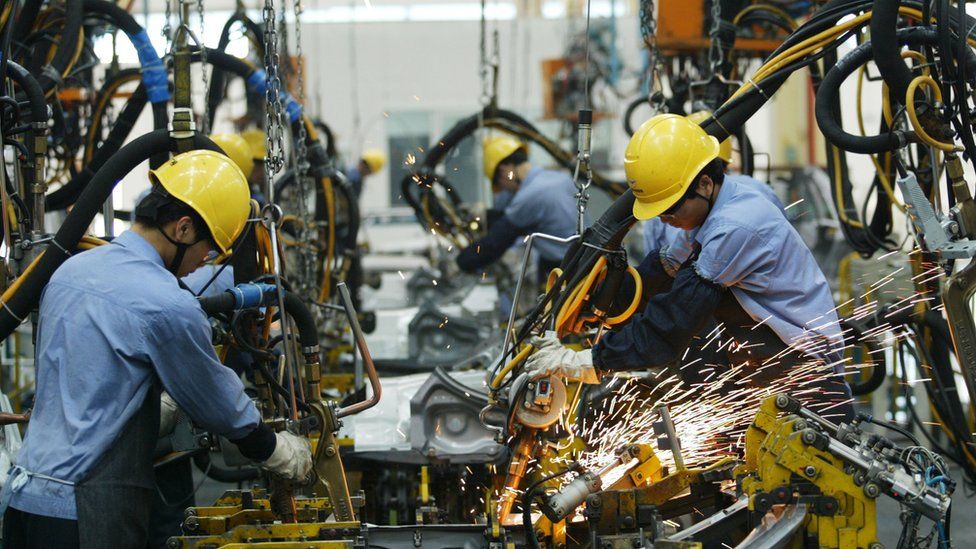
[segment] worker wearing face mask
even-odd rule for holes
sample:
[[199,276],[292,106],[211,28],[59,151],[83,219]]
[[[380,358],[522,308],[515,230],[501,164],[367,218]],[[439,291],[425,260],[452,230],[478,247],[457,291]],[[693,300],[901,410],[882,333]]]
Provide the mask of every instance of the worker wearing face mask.
[[645,122],[632,138],[626,150],[625,169],[635,200],[632,213],[639,221],[658,217],[667,225],[685,231],[695,231],[691,252],[672,278],[665,272],[658,250],[651,250],[638,269],[647,285],[662,291],[650,298],[643,313],[636,315],[621,330],[605,334],[593,348],[578,352],[565,348],[555,337],[535,338],[538,351],[529,358],[524,368],[533,376],[556,374],[597,384],[602,373],[679,364],[692,339],[710,321],[722,322],[727,335],[740,345],[728,345],[729,363],[744,366],[749,386],[764,387],[783,377],[792,368],[813,363],[821,366],[815,379],[810,380],[801,398],[834,415],[852,416],[849,389],[841,376],[843,340],[828,283],[807,247],[776,205],[761,193],[725,175],[719,142],[686,118],[675,115],[658,115]]
[[[673,276],[679,267],[691,254],[697,229],[688,231],[673,227],[663,222],[660,217],[654,217],[643,222],[643,232],[646,251],[659,250],[662,264],[667,272]],[[725,171],[725,181],[731,181],[763,195],[785,215],[784,204],[768,184],[743,174],[729,173],[728,168],[732,160],[732,140],[727,138],[720,145],[718,157],[722,160]],[[687,119],[696,124],[701,124],[710,117],[710,112],[702,110],[688,115]]]
[[225,156],[211,151],[192,151],[178,155],[151,173],[152,193],[136,207],[134,225],[109,244],[71,257],[56,271],[41,296],[36,353],[36,403],[23,446],[0,496],[0,507],[4,507],[4,547],[145,547],[153,492],[153,455],[160,427],[160,391],[165,389],[180,408],[197,424],[234,442],[242,453],[270,471],[291,479],[303,479],[312,467],[308,439],[275,431],[265,425],[237,375],[219,362],[211,342],[211,328],[195,297],[180,287],[178,280],[214,254],[227,252],[243,230],[250,211],[247,183],[239,168]]
[[[535,167],[529,162],[528,146],[509,136],[496,136],[486,140],[483,146],[484,174],[492,183],[497,215],[489,215],[488,234],[462,250],[456,260],[461,271],[475,273],[496,262],[520,237],[539,232],[562,238],[576,234],[577,214],[576,187],[568,173]],[[560,264],[568,245],[538,238],[532,247],[538,255],[538,272],[540,280],[544,280],[550,271]]]

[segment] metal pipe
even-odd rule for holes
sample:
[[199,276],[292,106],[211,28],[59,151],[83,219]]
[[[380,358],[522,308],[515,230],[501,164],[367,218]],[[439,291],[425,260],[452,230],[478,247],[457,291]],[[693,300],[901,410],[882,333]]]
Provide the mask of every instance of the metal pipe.
[[502,350],[502,354],[499,358],[500,363],[508,353],[508,347],[511,340],[511,332],[515,319],[516,313],[516,309],[518,305],[529,258],[535,239],[538,238],[560,243],[568,243],[580,238],[580,234],[565,238],[561,238],[543,233],[531,233],[526,240],[526,244],[521,267],[517,283],[503,343]]
[[663,405],[658,408],[658,411],[661,416],[665,431],[667,437],[671,446],[673,456],[676,468],[680,470],[686,469],[680,447],[680,441],[677,435],[673,421],[670,415],[668,405]]
[[377,371],[369,350],[352,301],[351,295],[345,282],[340,282],[337,287],[350,324],[351,329],[362,358],[363,365],[370,383],[373,395],[367,399],[344,407],[337,411],[336,416],[340,418],[358,413],[374,406],[379,403],[382,393],[382,388]]

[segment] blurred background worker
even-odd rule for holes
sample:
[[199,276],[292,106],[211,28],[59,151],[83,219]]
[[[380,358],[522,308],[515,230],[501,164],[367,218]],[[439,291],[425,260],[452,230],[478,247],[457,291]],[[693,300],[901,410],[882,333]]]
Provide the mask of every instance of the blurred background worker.
[[[645,248],[648,252],[657,250],[665,269],[672,277],[691,254],[693,242],[698,228],[688,231],[668,225],[662,221],[660,217],[655,217],[645,221],[643,225]],[[747,175],[730,173],[728,169],[732,161],[732,145],[730,137],[720,143],[718,158],[723,161],[725,172],[725,181],[733,181],[752,190],[759,192],[785,214],[783,204],[770,185]],[[710,112],[703,110],[688,115],[687,120],[699,125],[712,116]]]
[[[501,215],[489,215],[488,234],[460,252],[456,260],[460,269],[471,274],[496,262],[516,241],[519,237],[539,232],[562,238],[575,235],[578,215],[575,184],[568,173],[531,166],[528,157],[528,146],[509,136],[496,136],[486,140],[483,145],[484,174],[491,182],[497,200],[494,209]],[[535,241],[534,248],[538,256],[538,278],[543,281],[552,269],[559,266],[569,245],[541,239]]]
[[238,376],[219,362],[212,345],[210,324],[195,298],[177,282],[215,253],[226,253],[245,227],[250,210],[247,183],[242,171],[224,155],[210,151],[192,151],[177,156],[149,174],[153,192],[136,207],[134,225],[108,244],[71,257],[54,273],[41,298],[37,344],[37,400],[23,446],[0,499],[5,508],[3,547],[143,547],[147,544],[150,509],[154,494],[153,455],[160,428],[160,400],[163,389],[182,410],[197,424],[232,440],[243,454],[273,472],[294,480],[306,477],[312,465],[308,439],[275,431],[265,425]]
[[[686,231],[697,230],[691,254],[672,278],[667,275],[657,254],[651,251],[638,269],[648,285],[662,292],[650,298],[646,308],[619,331],[607,333],[593,348],[579,352],[564,348],[556,337],[536,338],[537,352],[527,361],[526,370],[537,376],[555,373],[593,383],[599,382],[600,373],[680,364],[693,338],[709,321],[723,322],[727,336],[736,342],[726,347],[730,364],[744,366],[743,377],[749,387],[764,387],[783,377],[790,368],[813,363],[821,365],[802,398],[831,417],[841,415],[853,417],[849,388],[842,377],[844,342],[829,286],[808,248],[777,207],[760,192],[725,176],[719,142],[683,116],[660,114],[645,122],[632,138],[626,150],[625,166],[628,182],[636,198],[632,214],[640,220],[658,217],[669,226]],[[705,368],[701,361],[682,368]]]
[[364,179],[379,172],[386,163],[386,157],[384,153],[377,149],[369,149],[363,152],[358,162],[355,166],[350,166],[343,172],[352,187],[354,195],[358,200],[362,192]]

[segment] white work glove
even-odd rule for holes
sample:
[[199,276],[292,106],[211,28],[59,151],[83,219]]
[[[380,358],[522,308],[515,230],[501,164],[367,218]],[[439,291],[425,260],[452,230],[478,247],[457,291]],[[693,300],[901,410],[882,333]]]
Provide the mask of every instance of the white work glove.
[[575,351],[564,347],[556,337],[548,336],[546,337],[533,337],[530,342],[537,350],[526,360],[524,371],[533,379],[553,375],[589,384],[597,384],[601,382],[593,364],[591,350]]
[[174,430],[179,418],[179,411],[178,406],[171,396],[167,392],[163,391],[160,398],[160,418],[159,437],[161,438],[170,435]]
[[277,432],[275,449],[270,457],[259,465],[263,468],[291,480],[301,481],[307,478],[311,470],[312,464],[311,448],[309,440],[304,437],[295,435],[288,432]]

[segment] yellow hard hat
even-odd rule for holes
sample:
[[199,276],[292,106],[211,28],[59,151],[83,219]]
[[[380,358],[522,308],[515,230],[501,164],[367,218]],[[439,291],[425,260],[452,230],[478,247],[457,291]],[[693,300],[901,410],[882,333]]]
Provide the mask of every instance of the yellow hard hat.
[[490,181],[494,182],[494,175],[498,166],[503,160],[519,150],[528,153],[528,147],[523,143],[508,135],[500,135],[485,139],[483,143],[483,162],[484,174]]
[[258,160],[263,161],[266,156],[266,134],[262,130],[253,128],[243,131],[240,136],[245,140],[250,148],[250,152],[252,160]]
[[184,203],[197,212],[206,224],[221,254],[229,253],[234,242],[243,230],[250,213],[250,194],[247,180],[239,167],[225,155],[209,150],[194,150],[177,155],[158,168],[149,172],[150,180],[164,189],[173,197]]
[[246,176],[250,176],[253,169],[254,163],[250,145],[242,136],[234,134],[213,134],[209,137],[214,143],[218,145],[229,158],[234,161]]
[[633,208],[633,214],[639,221],[656,217],[676,203],[687,190],[699,172],[718,156],[720,147],[718,141],[685,117],[673,114],[662,114],[645,121],[632,137],[625,151],[624,167],[628,183],[636,199]]
[[[732,159],[732,147],[731,138],[727,138],[720,143],[720,148],[718,156],[721,159],[727,164],[731,163]],[[699,125],[711,117],[712,113],[706,110],[701,110],[687,115],[688,120],[698,125]]]
[[376,173],[383,168],[386,162],[386,157],[384,153],[377,149],[368,149],[363,152],[360,159],[367,165],[371,173]]

